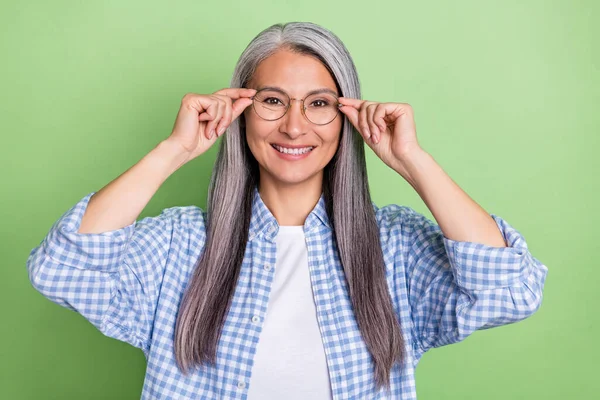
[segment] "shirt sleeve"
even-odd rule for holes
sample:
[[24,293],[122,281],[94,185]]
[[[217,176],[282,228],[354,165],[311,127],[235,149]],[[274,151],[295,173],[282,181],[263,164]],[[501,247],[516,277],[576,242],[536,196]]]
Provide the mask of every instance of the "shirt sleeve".
[[496,223],[508,247],[495,247],[473,242],[457,241],[446,238],[438,225],[409,207],[392,205],[387,207],[390,240],[394,243],[394,260],[396,273],[403,273],[408,291],[408,298],[418,352],[422,354],[431,348],[462,341],[475,331],[517,322],[531,316],[541,305],[547,268],[530,253],[524,237],[499,216],[490,214]]
[[31,251],[27,261],[28,274],[33,287],[51,301],[81,314],[105,335],[130,344],[141,349],[147,354],[159,294],[167,261],[173,248],[181,245],[181,232],[192,226],[199,229],[195,243],[203,245],[204,241],[204,215],[197,206],[165,208],[158,216],[144,218],[120,229],[101,233],[77,233],[90,198],[96,193],[92,192],[79,201],[56,221],[40,244]]

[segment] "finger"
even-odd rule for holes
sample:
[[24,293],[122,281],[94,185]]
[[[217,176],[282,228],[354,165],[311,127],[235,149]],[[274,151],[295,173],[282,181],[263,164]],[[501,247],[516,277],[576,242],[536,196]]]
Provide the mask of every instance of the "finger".
[[338,97],[338,102],[345,106],[349,106],[358,110],[362,107],[361,106],[367,101],[358,99],[343,97]]
[[360,129],[362,129],[364,134],[367,138],[371,138],[372,134],[372,132],[370,132],[367,120],[367,114],[366,109],[369,103],[365,102],[361,107],[359,113],[359,125]]
[[374,123],[373,118],[374,113],[376,109],[378,106],[378,104],[374,103],[366,106],[367,121],[369,128],[370,131],[374,137],[373,140],[376,141],[380,137],[381,133],[379,130],[378,126]]
[[213,116],[207,113],[208,112],[204,112],[200,114],[198,120],[201,121],[208,121],[213,119]]
[[377,125],[381,131],[381,132],[385,132],[387,129],[387,125],[384,118],[387,114],[387,105],[385,104],[381,104],[375,111],[373,116],[373,120],[376,125],[377,123]]
[[248,106],[252,105],[252,99],[246,98],[240,98],[233,103],[232,108],[232,121],[236,119]]
[[223,114],[224,101],[220,100],[219,98],[215,99],[216,108],[213,119],[209,121],[206,127],[206,129],[209,133],[209,138],[212,138],[215,134],[215,129]]
[[351,106],[344,106],[339,108],[339,109],[347,118],[350,122],[363,137],[365,137],[364,136],[358,126],[358,119],[359,111],[355,108]]
[[[211,100],[202,112],[198,117],[199,121],[212,121],[217,116],[218,110],[218,102]],[[208,122],[204,128],[204,133],[207,138],[210,139],[210,122]]]
[[228,126],[230,125],[231,121],[231,107],[227,105],[224,109],[224,114],[216,129],[216,132],[217,136],[221,136],[225,131]]
[[223,115],[221,119],[216,128],[216,133],[219,137],[225,130],[227,126],[231,123],[232,107],[232,102],[230,98],[226,96],[223,96],[224,107],[223,110]]
[[219,109],[218,114],[214,121],[212,122],[214,123],[213,128],[213,134],[217,136],[218,137],[219,135],[217,129],[220,124],[222,121],[226,111],[227,106],[227,102],[223,100],[219,100]]
[[[254,89],[244,88],[225,88],[214,93],[221,96],[222,96],[227,103],[227,106],[223,117],[216,129],[217,136],[220,136],[233,121],[233,120],[239,116],[248,105],[252,104],[252,99],[249,99],[258,91]],[[237,100],[234,104],[230,103],[232,99]]]
[[253,96],[256,92],[256,90],[255,89],[243,88],[226,88],[218,91],[213,94],[215,94],[224,95],[230,98],[235,100],[244,97],[249,97]]
[[356,129],[366,142],[370,138],[362,131],[364,130],[359,127],[359,110],[351,106],[345,106],[340,108],[340,112],[341,111],[346,115],[348,119]]

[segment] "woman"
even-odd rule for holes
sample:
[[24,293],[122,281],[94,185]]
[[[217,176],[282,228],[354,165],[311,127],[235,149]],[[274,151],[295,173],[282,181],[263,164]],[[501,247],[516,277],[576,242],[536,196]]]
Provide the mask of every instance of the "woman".
[[[341,41],[331,32],[310,22],[273,25],[256,36],[239,58],[230,87],[210,95],[190,94],[184,96],[171,135],[130,169],[96,193],[89,193],[57,221],[41,244],[32,251],[27,264],[33,286],[53,301],[80,313],[106,335],[141,348],[149,361],[141,398],[264,399],[416,398],[414,371],[422,355],[431,348],[463,340],[475,330],[516,322],[529,316],[540,307],[547,268],[530,254],[523,236],[500,217],[487,213],[454,183],[418,143],[412,109],[405,103],[381,103],[362,100],[354,63]],[[135,221],[158,188],[173,172],[211,147],[223,135],[210,184],[207,212],[195,206],[166,208],[160,215]],[[407,206],[390,205],[379,209],[370,199],[363,142],[417,191],[439,224],[434,223]]]

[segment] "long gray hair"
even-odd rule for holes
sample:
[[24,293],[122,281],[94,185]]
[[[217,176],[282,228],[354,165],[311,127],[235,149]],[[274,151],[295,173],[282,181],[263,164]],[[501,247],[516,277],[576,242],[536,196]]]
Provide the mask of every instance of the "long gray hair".
[[[248,147],[245,136],[245,123],[243,113],[229,127],[221,142],[209,186],[207,206],[207,237],[205,247],[184,295],[177,318],[175,337],[175,356],[180,369],[187,374],[188,368],[204,361],[215,363],[217,345],[234,292],[245,252],[250,222],[254,188],[259,182],[258,164]],[[394,363],[404,359],[404,343],[399,322],[395,315],[385,276],[385,268],[376,219],[369,190],[363,140],[345,116],[338,149],[329,164],[324,168],[323,187],[327,212],[333,227],[333,233],[348,284],[354,313],[364,341],[374,359],[376,388],[389,387],[390,371]],[[244,87],[251,78],[259,63],[281,48],[317,58],[329,70],[342,97],[361,98],[360,86],[355,66],[349,53],[338,37],[323,27],[310,23],[291,22],[286,24],[276,24],[264,30],[253,39],[239,58],[229,87]]]

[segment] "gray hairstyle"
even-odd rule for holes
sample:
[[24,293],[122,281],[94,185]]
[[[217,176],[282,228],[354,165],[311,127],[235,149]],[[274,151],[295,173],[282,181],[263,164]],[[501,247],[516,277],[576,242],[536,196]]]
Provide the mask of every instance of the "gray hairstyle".
[[[229,127],[221,142],[209,186],[207,206],[207,237],[204,249],[185,292],[178,313],[175,336],[175,355],[178,366],[186,375],[190,366],[207,361],[215,364],[217,345],[234,292],[245,252],[251,216],[254,188],[259,182],[258,164],[248,147],[245,135],[245,123],[243,113]],[[404,361],[404,344],[399,321],[395,314],[385,277],[385,268],[376,219],[369,190],[363,139],[344,115],[339,147],[332,159],[324,169],[323,188],[327,211],[347,281],[353,308],[360,332],[375,364],[375,380],[377,388],[389,387],[390,371],[394,363]],[[278,50],[284,49],[315,57],[329,70],[342,97],[361,98],[360,86],[355,66],[347,49],[337,36],[319,25],[301,22],[292,22],[285,24],[276,24],[262,31],[252,40],[239,58],[229,87],[244,87],[251,78],[259,63]]]

